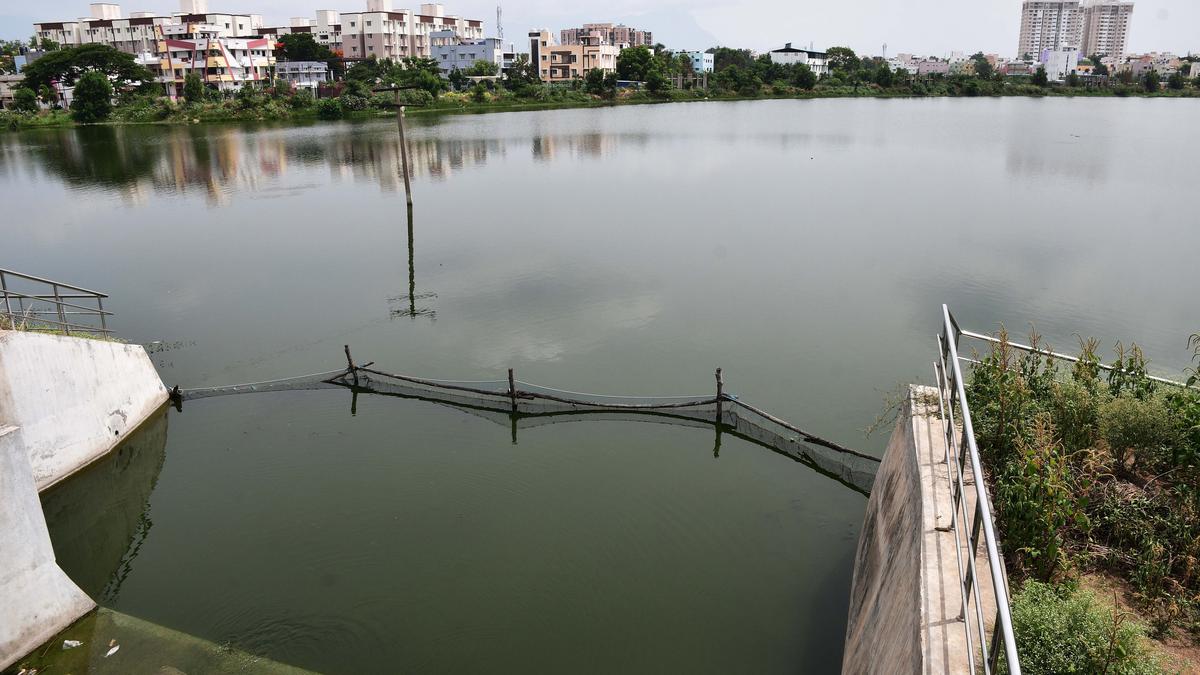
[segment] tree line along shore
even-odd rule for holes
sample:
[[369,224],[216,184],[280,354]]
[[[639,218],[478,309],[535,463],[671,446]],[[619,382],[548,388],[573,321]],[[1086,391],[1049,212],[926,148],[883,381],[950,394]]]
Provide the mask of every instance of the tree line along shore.
[[[1101,86],[1071,78],[1061,83],[1048,82],[1043,70],[1028,76],[1007,76],[995,72],[979,54],[973,74],[917,76],[876,59],[860,59],[849,48],[830,49],[830,72],[819,77],[805,64],[775,64],[765,55],[755,58],[747,50],[714,49],[714,73],[697,76],[685,57],[641,46],[621,51],[615,72],[594,70],[566,84],[544,84],[538,77],[536,67],[523,55],[502,76],[491,63],[480,62],[470,71],[454,71],[444,78],[433,59],[367,60],[335,71],[340,78],[317,97],[311,89],[298,89],[279,79],[247,83],[234,92],[220,92],[191,75],[184,84],[181,97],[167,97],[149,70],[137,64],[132,56],[101,44],[90,44],[56,50],[27,65],[10,109],[0,111],[0,128],[11,130],[91,124],[182,123],[355,118],[394,114],[396,103],[407,105],[412,113],[482,112],[686,101],[871,97],[995,97],[999,96],[1138,97],[1200,97],[1200,78],[1177,73],[1164,82],[1152,71],[1140,78],[1119,75]],[[71,102],[65,106],[58,92],[63,86],[73,88]],[[296,43],[292,50],[308,53],[314,46]],[[377,89],[408,86],[398,95]]]

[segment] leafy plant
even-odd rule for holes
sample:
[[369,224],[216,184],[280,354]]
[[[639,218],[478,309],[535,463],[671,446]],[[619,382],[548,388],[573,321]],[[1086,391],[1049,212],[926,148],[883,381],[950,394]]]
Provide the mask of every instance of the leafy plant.
[[1093,594],[1067,586],[1057,587],[1029,580],[1012,599],[1012,617],[1022,671],[1032,675],[1074,673],[1107,673],[1117,675],[1137,675],[1161,672],[1157,665],[1149,658],[1141,644],[1144,628],[1128,620],[1127,615],[1100,607]]

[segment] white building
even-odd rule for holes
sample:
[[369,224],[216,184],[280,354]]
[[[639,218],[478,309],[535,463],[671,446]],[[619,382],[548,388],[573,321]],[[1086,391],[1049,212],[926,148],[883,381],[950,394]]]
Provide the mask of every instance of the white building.
[[317,61],[277,61],[275,65],[275,77],[286,82],[296,89],[309,89],[315,91],[322,84],[331,80],[327,63]]
[[1079,0],[1026,0],[1022,6],[1022,12],[1019,44],[1017,54],[1019,58],[1026,55],[1035,56],[1046,50],[1080,49],[1082,37],[1082,12]]
[[708,73],[712,73],[714,69],[714,54],[702,51],[673,51],[673,55],[685,55],[690,61],[693,72],[697,74]]
[[1102,54],[1120,58],[1126,54],[1129,29],[1134,3],[1121,0],[1093,0],[1083,5],[1081,52],[1086,55]]
[[[505,49],[499,38],[464,39],[452,30],[435,31],[429,35],[432,52],[431,56],[438,64],[443,76],[447,76],[454,70],[467,70],[477,62],[484,61],[495,64],[498,73],[505,65],[504,59]],[[510,47],[509,52],[513,51]]]
[[770,58],[773,63],[785,65],[803,64],[808,66],[816,75],[823,75],[829,73],[828,62],[828,57],[826,53],[793,48],[791,43],[786,43],[784,47],[769,52]]
[[1076,71],[1079,59],[1079,51],[1074,49],[1058,49],[1056,50],[1045,50],[1040,54],[1039,62],[1045,70],[1049,80],[1059,82],[1064,80],[1068,73]]

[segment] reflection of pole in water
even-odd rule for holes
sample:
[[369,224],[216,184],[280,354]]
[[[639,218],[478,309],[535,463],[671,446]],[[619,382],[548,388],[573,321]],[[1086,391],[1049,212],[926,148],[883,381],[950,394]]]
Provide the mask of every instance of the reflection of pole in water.
[[415,271],[413,211],[410,201],[407,211],[407,228],[408,260],[409,284],[410,316],[415,316],[416,312],[415,301]]
[[[388,298],[388,302],[394,306],[389,312],[392,317],[406,316],[413,318],[420,316],[426,316],[432,319],[436,319],[436,311],[429,307],[417,307],[416,299],[432,299],[437,297],[436,293],[417,293],[415,279],[415,255],[414,232],[413,210],[410,203],[407,210],[408,275],[408,295]],[[407,307],[396,308],[394,305],[401,303],[407,299]]]

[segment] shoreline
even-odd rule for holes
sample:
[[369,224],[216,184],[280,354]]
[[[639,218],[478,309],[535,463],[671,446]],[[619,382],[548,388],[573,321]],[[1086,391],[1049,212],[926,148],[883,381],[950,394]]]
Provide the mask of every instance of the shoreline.
[[[407,116],[462,115],[568,109],[580,109],[679,103],[846,99],[952,99],[1057,98],[1112,99],[1123,98],[1162,99],[1200,99],[1200,90],[1164,90],[1157,92],[1118,90],[1063,90],[1051,88],[1041,92],[1018,91],[985,95],[945,94],[915,94],[911,92],[870,90],[859,93],[840,91],[813,91],[800,94],[741,96],[653,96],[638,92],[628,98],[615,100],[567,101],[469,102],[456,105],[410,106],[406,108]],[[196,111],[197,116],[157,120],[115,120],[86,124],[74,122],[66,110],[42,111],[30,117],[10,111],[0,111],[8,115],[7,123],[0,124],[0,132],[74,128],[160,125],[165,126],[188,126],[202,124],[260,122],[280,122],[301,123],[331,121],[352,121],[395,117],[394,108],[386,108],[347,112],[340,119],[322,119],[314,107],[281,115],[255,115],[261,108],[223,114],[208,114],[203,110]]]

